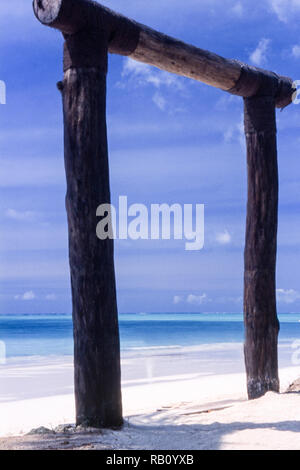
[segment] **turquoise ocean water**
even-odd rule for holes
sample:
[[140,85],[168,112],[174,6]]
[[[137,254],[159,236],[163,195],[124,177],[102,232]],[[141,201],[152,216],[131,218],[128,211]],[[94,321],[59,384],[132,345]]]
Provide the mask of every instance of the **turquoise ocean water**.
[[[204,346],[217,349],[220,345],[230,345],[243,342],[244,334],[242,315],[235,314],[119,314],[121,345],[122,352],[137,354],[141,351],[174,348],[180,349]],[[0,341],[5,342],[7,358],[12,358],[34,356],[58,356],[73,355],[72,320],[70,315],[0,315]],[[279,340],[280,344],[286,347],[291,346],[293,342],[300,339],[300,314],[283,314],[279,316],[281,326]]]

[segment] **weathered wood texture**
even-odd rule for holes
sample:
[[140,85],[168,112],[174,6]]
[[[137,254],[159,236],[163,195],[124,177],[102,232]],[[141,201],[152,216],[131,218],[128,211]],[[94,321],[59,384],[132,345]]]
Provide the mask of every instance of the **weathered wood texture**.
[[277,349],[277,343],[279,327],[276,310],[276,297],[275,278],[277,235],[278,191],[278,178],[275,105],[273,97],[262,96],[244,99],[246,141],[247,145],[248,192],[245,256],[244,298],[245,344],[244,348],[247,377],[248,396],[252,399],[261,396],[270,390],[278,392],[279,388]]
[[[67,185],[66,205],[68,216],[69,238],[69,252],[71,276],[73,309],[76,416],[76,423],[98,427],[113,427],[122,425],[122,414],[120,372],[120,352],[113,251],[113,239],[99,240],[96,235],[96,208],[103,203],[110,203],[109,173],[106,125],[106,73],[107,51],[102,47],[102,67],[70,68],[65,72],[64,79],[60,86],[63,97],[64,121],[65,163]],[[65,48],[66,60],[70,60],[69,52],[73,50],[74,42]],[[85,39],[79,37],[80,42]]]
[[194,79],[243,97],[248,97],[256,95],[261,86],[261,82],[266,80],[271,82],[276,78],[277,88],[275,96],[275,105],[280,108],[291,103],[293,92],[292,80],[258,68],[252,67],[235,60],[228,60],[218,55],[190,45],[165,35],[114,12],[93,1],[87,0],[34,0],[34,10],[37,17],[43,24],[56,28],[65,34],[73,34],[83,30],[98,30],[105,31],[109,45],[109,52],[129,56],[136,60],[155,66],[161,69]]
[[121,402],[119,386],[119,347],[116,311],[112,242],[107,240],[104,244],[94,237],[94,216],[97,204],[109,201],[108,172],[105,121],[105,68],[102,59],[108,50],[180,75],[186,76],[244,97],[248,169],[248,193],[245,262],[244,314],[246,331],[245,338],[245,357],[249,398],[259,397],[269,390],[279,391],[277,348],[279,326],[276,310],[275,283],[278,187],[275,106],[283,107],[291,103],[294,90],[291,79],[235,61],[225,59],[217,55],[189,45],[146,27],[89,0],[34,0],[34,12],[42,23],[60,30],[66,39],[64,67],[65,73],[63,93],[64,97],[66,164],[68,187],[67,201],[70,236],[70,255],[73,295],[75,332],[76,390],[77,395],[78,421],[98,425],[106,425],[121,422]]

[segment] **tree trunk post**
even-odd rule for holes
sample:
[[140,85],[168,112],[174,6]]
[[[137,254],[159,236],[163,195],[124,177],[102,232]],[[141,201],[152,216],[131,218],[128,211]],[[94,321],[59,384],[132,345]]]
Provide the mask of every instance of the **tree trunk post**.
[[278,364],[277,347],[279,327],[276,309],[276,283],[275,279],[277,240],[278,201],[278,179],[276,129],[275,100],[273,96],[258,96],[244,99],[244,112],[247,155],[248,191],[245,256],[244,296],[245,343],[244,347],[248,395],[250,399],[258,398],[268,391],[279,392]]
[[120,376],[120,351],[114,266],[113,239],[99,240],[96,235],[96,210],[99,205],[110,203],[109,173],[106,126],[106,85],[107,63],[107,42],[106,33],[96,32],[84,32],[65,37],[64,60],[64,80],[58,84],[63,96],[65,164],[67,185],[66,206],[68,217],[69,241],[69,256],[71,275],[74,337],[76,424],[97,427],[119,427],[122,423],[122,410]]
[[32,0],[36,17],[43,24],[61,31],[66,36],[65,59],[65,77],[62,86],[65,128],[65,158],[68,190],[67,201],[69,229],[75,348],[75,386],[77,413],[77,422],[102,426],[117,425],[122,422],[120,382],[120,359],[113,257],[113,244],[111,240],[100,241],[95,238],[95,216],[97,205],[110,202],[105,112],[105,96],[107,51],[125,56],[192,79],[198,80],[244,98],[248,169],[248,192],[244,287],[245,357],[249,398],[259,397],[269,390],[279,391],[277,347],[279,325],[277,317],[275,280],[278,203],[278,181],[275,107],[282,108],[292,103],[295,90],[292,79],[237,61],[233,61],[174,39],[116,13],[91,0]]

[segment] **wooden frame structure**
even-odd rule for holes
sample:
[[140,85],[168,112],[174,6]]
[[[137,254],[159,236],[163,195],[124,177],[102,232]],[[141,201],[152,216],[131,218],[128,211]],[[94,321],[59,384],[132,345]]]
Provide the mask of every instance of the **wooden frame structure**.
[[114,12],[91,0],[33,0],[35,16],[42,24],[58,29],[64,35],[64,80],[58,84],[63,96],[64,122],[65,162],[67,185],[66,205],[68,214],[69,248],[73,306],[76,423],[101,427],[121,426],[122,422],[122,410],[120,376],[120,352],[112,239],[98,240],[95,233],[95,216],[97,205],[110,202],[109,176],[106,125],[106,80],[108,52],[123,55],[177,74],[192,78],[244,98],[245,131],[247,147],[248,193],[246,231],[244,287],[245,357],[248,393],[249,398],[257,398],[269,390],[279,391],[277,344],[279,326],[276,309],[275,269],[276,265],[278,200],[278,180],[275,107],[282,108],[291,103],[294,91],[293,81],[289,78],[233,60],[229,60],[169,37]]

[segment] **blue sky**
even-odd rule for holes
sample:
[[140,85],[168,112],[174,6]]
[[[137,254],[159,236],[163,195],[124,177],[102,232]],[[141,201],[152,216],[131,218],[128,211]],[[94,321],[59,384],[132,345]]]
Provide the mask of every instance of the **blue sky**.
[[[183,241],[116,241],[116,268],[119,312],[242,312],[243,257],[246,193],[246,161],[242,122],[242,99],[193,81],[162,72],[157,69],[135,63],[124,57],[110,56],[109,61],[107,114],[110,158],[112,199],[116,204],[119,195],[128,195],[128,203],[180,203],[205,204],[205,248],[198,252],[186,252]],[[62,78],[62,38],[60,34],[39,24],[32,13],[31,0],[11,0],[0,4],[0,79],[5,81],[7,88],[7,105],[0,105],[0,189],[0,313],[34,313],[71,312],[68,262],[66,217],[64,203],[65,187],[61,98],[55,84]],[[300,0],[264,0],[260,2],[229,0],[126,0],[106,0],[104,4],[156,29],[229,58],[235,58],[300,80]],[[293,105],[278,114],[278,138],[280,185],[280,201],[277,274],[278,308],[280,312],[300,311],[299,267],[300,263],[300,167],[299,158],[300,130],[300,106]]]

